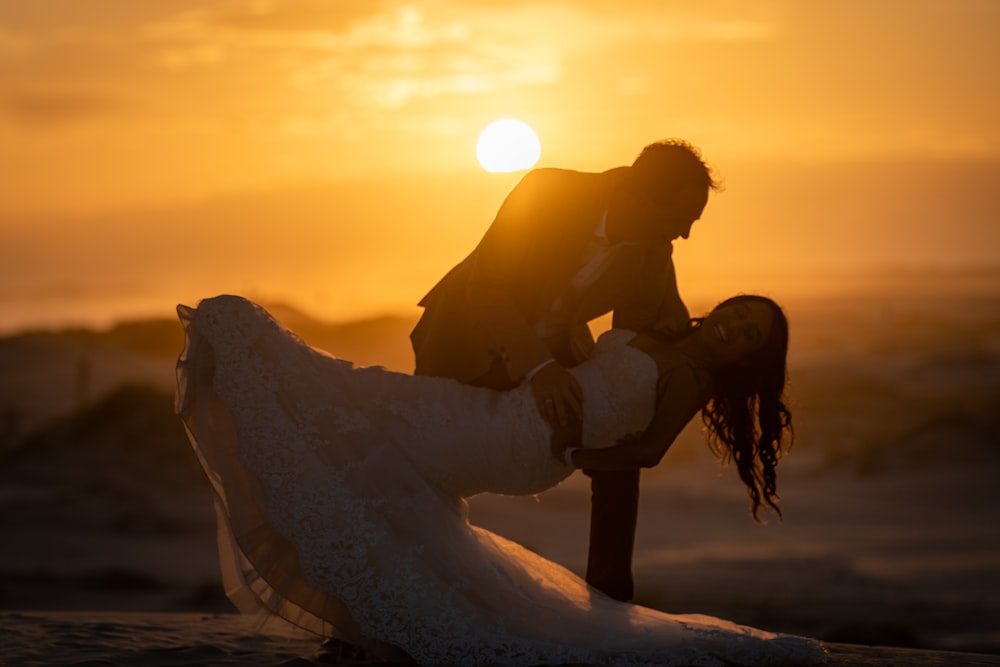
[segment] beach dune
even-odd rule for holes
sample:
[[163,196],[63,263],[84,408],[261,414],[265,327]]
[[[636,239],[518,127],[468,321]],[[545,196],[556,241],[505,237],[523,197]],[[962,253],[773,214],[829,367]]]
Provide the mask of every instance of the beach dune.
[[[785,520],[757,526],[748,516],[747,498],[732,468],[724,468],[708,454],[696,423],[687,428],[659,468],[644,472],[635,564],[638,603],[676,613],[704,613],[773,631],[813,636],[830,643],[834,665],[1000,665],[1000,507],[994,491],[1000,467],[1000,314],[996,309],[1000,280],[965,290],[887,292],[785,303],[794,327],[789,373],[798,440],[778,480]],[[0,339],[0,426],[0,535],[0,665],[102,664],[111,665],[311,664],[317,638],[257,633],[254,619],[238,617],[222,592],[215,543],[215,520],[208,486],[174,413],[170,378],[181,340],[178,322],[167,319],[103,332],[40,332]],[[470,501],[472,520],[580,573],[586,556],[588,492],[587,479],[576,474],[557,488],[535,497],[478,496]],[[344,329],[299,319],[293,327],[336,355],[369,363],[381,357],[405,364],[408,322],[395,320]],[[90,364],[80,380],[79,351],[88,350]]]

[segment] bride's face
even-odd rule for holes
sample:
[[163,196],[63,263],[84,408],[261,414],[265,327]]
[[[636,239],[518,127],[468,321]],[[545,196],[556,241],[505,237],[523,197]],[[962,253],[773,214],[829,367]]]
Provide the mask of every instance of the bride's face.
[[703,322],[699,330],[700,337],[711,358],[717,363],[721,365],[737,362],[758,350],[769,336],[773,322],[773,313],[771,307],[765,303],[751,300],[745,300],[719,307],[712,311]]

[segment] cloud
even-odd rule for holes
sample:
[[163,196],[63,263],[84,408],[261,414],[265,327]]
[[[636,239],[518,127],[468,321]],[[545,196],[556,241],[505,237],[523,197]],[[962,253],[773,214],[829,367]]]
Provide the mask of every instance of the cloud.
[[285,62],[288,81],[302,92],[340,90],[353,105],[395,110],[413,101],[451,95],[465,95],[552,83],[558,79],[560,68],[555,50],[523,29],[532,22],[512,16],[481,13],[457,17],[442,12],[430,13],[416,6],[399,5],[373,12],[321,12],[318,3],[294,3],[283,6],[264,4],[248,5],[243,12],[222,14],[204,9],[188,11],[145,26],[143,33],[148,41],[162,45],[158,60],[163,67],[174,70],[214,65],[224,60],[252,60],[257,53],[265,53],[271,62]]
[[[233,80],[248,72],[259,82],[257,87],[290,102],[277,131],[293,136],[342,134],[349,125],[373,125],[373,114],[396,112],[419,103],[441,99],[511,93],[560,85],[574,68],[604,53],[628,58],[621,68],[629,73],[612,85],[621,94],[636,95],[656,88],[656,59],[641,56],[667,44],[686,42],[724,42],[767,39],[773,32],[772,22],[749,10],[714,4],[716,14],[658,2],[626,0],[628,11],[602,3],[527,2],[523,3],[458,2],[454,1],[333,3],[323,0],[248,0],[241,2],[207,4],[146,24],[140,31],[160,67],[172,71],[217,69]],[[328,101],[336,98],[340,112],[331,116]]]
[[213,25],[249,30],[278,30],[290,32],[341,31],[346,27],[364,18],[379,14],[383,3],[373,2],[331,2],[327,0],[249,0],[241,5],[212,13]]
[[24,36],[0,27],[0,57],[16,57],[25,55],[34,50],[35,46],[33,41]]
[[440,21],[412,8],[402,8],[357,24],[344,38],[349,48],[302,69],[296,77],[299,84],[311,88],[327,88],[332,84],[339,86],[348,98],[383,109],[398,109],[412,102],[446,96],[480,94],[555,83],[560,79],[561,66],[557,52],[548,45],[541,45],[523,37],[503,35],[503,24],[494,23],[487,28],[482,20]]
[[0,114],[21,125],[41,127],[48,127],[65,124],[92,116],[103,115],[121,106],[109,97],[87,92],[51,89],[53,90],[21,90],[0,92]]
[[161,50],[155,59],[157,63],[166,69],[174,71],[183,70],[221,63],[226,59],[226,51],[223,45],[206,42]]
[[[0,29],[0,56],[27,53],[41,63],[81,50],[67,67],[47,66],[40,84],[58,92],[80,73],[107,86],[116,85],[121,96],[160,100],[160,111],[182,109],[201,114],[229,107],[260,114],[260,123],[288,135],[341,134],[348,125],[368,127],[380,113],[391,114],[424,102],[503,94],[510,100],[527,89],[554,89],[570,80],[591,80],[597,62],[607,58],[619,72],[602,83],[611,94],[640,95],[656,89],[659,79],[657,52],[664,44],[768,39],[775,29],[765,10],[720,1],[696,8],[650,0],[622,0],[612,6],[596,1],[474,2],[452,0],[344,2],[317,0],[194,0],[176,4],[159,0],[128,15],[132,25],[113,31],[100,24],[74,22],[33,32],[31,42]],[[43,92],[13,93],[0,102],[0,113],[28,125],[56,124],[108,111],[115,104],[94,94]],[[196,102],[178,92],[177,86],[203,86]],[[34,81],[25,73],[15,83],[34,92]],[[339,108],[335,119],[329,113],[333,100]]]
[[289,0],[286,4],[275,5],[257,0],[237,8],[205,6],[180,12],[168,17],[148,22],[140,27],[140,34],[148,41],[155,43],[191,44],[207,42],[232,48],[278,50],[336,51],[353,48],[350,39],[353,24],[371,15],[370,11],[356,11],[344,12],[341,8],[356,3],[327,3],[318,4]]

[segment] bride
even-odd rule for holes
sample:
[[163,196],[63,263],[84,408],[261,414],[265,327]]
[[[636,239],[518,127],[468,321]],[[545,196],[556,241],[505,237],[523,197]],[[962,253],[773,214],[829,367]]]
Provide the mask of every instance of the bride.
[[178,363],[177,410],[214,490],[225,592],[241,611],[264,611],[324,637],[340,637],[385,660],[411,659],[420,664],[493,665],[593,664],[608,665],[790,665],[823,662],[825,650],[814,640],[762,631],[703,615],[671,615],[608,598],[562,567],[469,522],[465,498],[479,493],[532,494],[556,485],[578,467],[614,469],[655,465],[681,428],[701,409],[716,453],[733,459],[747,488],[755,516],[761,504],[776,509],[775,468],[791,420],[781,400],[788,327],[778,306],[764,297],[739,296],[722,303],[680,341],[669,342],[614,328],[600,337],[592,358],[572,370],[584,390],[584,420],[575,431],[554,429],[540,416],[528,386],[501,393],[452,380],[395,373],[379,367],[358,367],[307,345],[257,304],[228,294],[178,308],[187,342]]

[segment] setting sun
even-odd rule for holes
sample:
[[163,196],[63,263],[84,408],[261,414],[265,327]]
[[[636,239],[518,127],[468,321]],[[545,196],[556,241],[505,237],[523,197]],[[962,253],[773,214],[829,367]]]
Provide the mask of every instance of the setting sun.
[[540,142],[535,132],[524,122],[513,119],[502,119],[492,123],[485,128],[480,135],[477,144],[477,157],[482,167],[488,172],[510,172],[530,168],[539,160],[541,149]]

